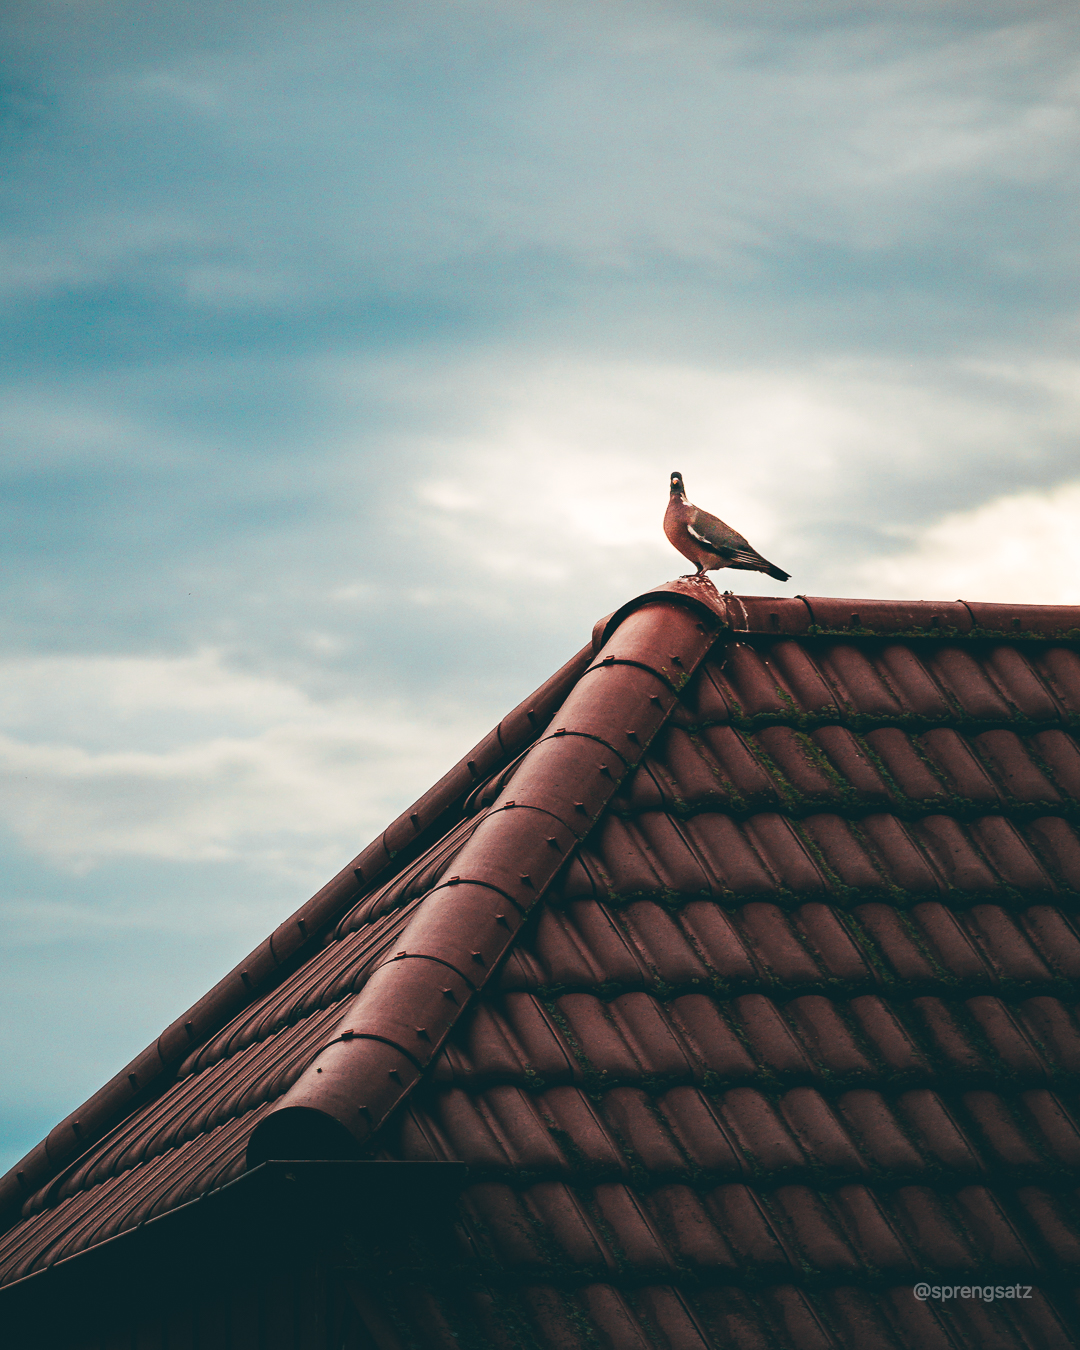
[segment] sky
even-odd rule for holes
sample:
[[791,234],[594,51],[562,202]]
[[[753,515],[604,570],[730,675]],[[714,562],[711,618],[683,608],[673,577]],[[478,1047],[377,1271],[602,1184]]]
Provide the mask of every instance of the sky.
[[1080,363],[1077,330],[1080,15],[1073,4],[868,0],[653,2],[226,0],[9,0],[0,14],[0,430],[3,620],[0,624],[0,1082],[0,1166],[9,1166],[191,1004],[586,641],[594,619],[688,567],[660,530],[670,471],[684,472],[690,498],[733,524],[793,579],[718,574],[736,592],[1080,604]]

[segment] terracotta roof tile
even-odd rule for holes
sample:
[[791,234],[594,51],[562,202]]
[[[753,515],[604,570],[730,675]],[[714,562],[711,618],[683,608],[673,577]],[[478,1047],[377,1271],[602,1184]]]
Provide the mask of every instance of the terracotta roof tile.
[[[0,1243],[0,1270],[9,1281],[218,1187],[272,1148],[299,1147],[316,1115],[378,1157],[466,1161],[473,1170],[459,1208],[461,1259],[479,1261],[482,1279],[450,1297],[437,1280],[402,1304],[392,1278],[357,1290],[357,1314],[386,1329],[385,1297],[423,1345],[458,1345],[462,1329],[509,1350],[520,1327],[541,1346],[861,1350],[985,1344],[1028,1348],[1074,1344],[1079,1312],[1061,1292],[1080,1264],[1080,1035],[1074,1014],[1080,982],[1080,754],[1075,737],[1080,710],[1080,609],[720,597],[707,585],[682,582],[640,598],[602,624],[597,646],[571,662],[239,968],[91,1105],[70,1119],[5,1184],[22,1209]],[[1045,1294],[1011,1304],[919,1303],[909,1292],[917,1278],[1009,1284],[1024,1274]]]

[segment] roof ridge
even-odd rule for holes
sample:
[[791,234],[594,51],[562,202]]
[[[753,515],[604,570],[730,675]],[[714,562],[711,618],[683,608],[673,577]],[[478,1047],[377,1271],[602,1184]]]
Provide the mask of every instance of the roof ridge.
[[381,885],[415,857],[420,848],[435,841],[449,814],[475,789],[519,756],[522,750],[538,737],[597,651],[591,641],[499,722],[477,745],[335,876],[136,1057],[58,1125],[0,1179],[0,1231],[16,1221],[22,1204],[162,1087],[196,1047],[214,1037],[292,961],[332,923],[338,922],[377,881]]
[[846,636],[905,636],[986,638],[1005,636],[1010,638],[1080,637],[1080,605],[1028,605],[967,601],[910,601],[807,596],[783,597],[736,596],[724,593],[732,612],[738,610],[740,620],[732,623],[733,630],[753,633],[791,635],[842,634]]
[[730,629],[729,608],[709,581],[671,583],[638,597],[603,626],[603,644],[552,720],[560,725],[532,743],[478,826],[437,879],[399,939],[399,950],[376,967],[303,1073],[254,1129],[246,1154],[249,1168],[271,1158],[346,1156],[366,1146],[429,1068],[459,1018],[482,990],[552,881],[603,813],[622,780],[635,768],[679,701],[678,696],[723,631]]

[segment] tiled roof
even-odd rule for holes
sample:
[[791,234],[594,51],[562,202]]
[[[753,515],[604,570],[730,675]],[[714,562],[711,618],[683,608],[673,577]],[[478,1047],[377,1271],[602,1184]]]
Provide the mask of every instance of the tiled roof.
[[[63,1134],[4,1179],[22,1209],[0,1243],[0,1274],[10,1283],[223,1184],[263,1158],[355,1155],[467,1162],[452,1291],[430,1270],[424,1298],[387,1276],[372,1295],[405,1344],[454,1347],[472,1334],[504,1347],[769,1347],[1071,1346],[1076,1343],[1080,1237],[1080,1046],[1074,1007],[1080,984],[1080,748],[1080,609],[717,596],[710,584],[680,582],[640,598],[597,627],[596,642],[515,714],[518,719],[397,826],[417,857],[380,842],[309,906],[277,931],[270,957],[234,971],[228,996],[183,1034],[166,1033],[154,1084],[113,1088],[88,1148]],[[910,1290],[917,1283],[1033,1287],[1030,1299],[917,1301]]]

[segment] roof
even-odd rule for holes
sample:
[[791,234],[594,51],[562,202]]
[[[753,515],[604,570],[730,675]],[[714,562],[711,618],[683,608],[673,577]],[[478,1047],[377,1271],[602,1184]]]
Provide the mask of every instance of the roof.
[[[1075,1280],[1080,1264],[1080,1038],[1073,1010],[1080,987],[1080,747],[1080,608],[718,596],[710,582],[681,580],[641,596],[603,622],[589,645],[229,977],[0,1182],[11,1225],[0,1241],[1,1279],[16,1282],[224,1185],[268,1158],[366,1157],[467,1162],[452,1286],[432,1268],[421,1299],[386,1275],[373,1296],[407,1343],[453,1347],[471,1334],[499,1345],[640,1347],[1073,1346],[1078,1335]],[[1031,1298],[918,1302],[910,1289],[915,1282],[1031,1287]]]

